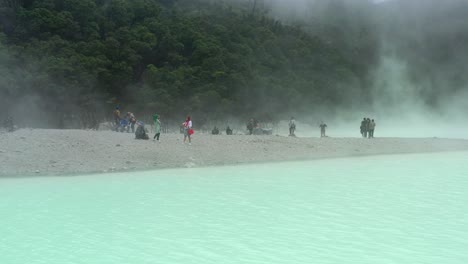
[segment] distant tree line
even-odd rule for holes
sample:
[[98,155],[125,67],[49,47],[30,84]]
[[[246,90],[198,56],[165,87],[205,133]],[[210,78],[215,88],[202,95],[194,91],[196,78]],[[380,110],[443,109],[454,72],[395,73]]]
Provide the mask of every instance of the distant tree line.
[[315,35],[309,34],[297,26],[288,26],[261,13],[253,13],[249,6],[244,9],[217,1],[135,0],[2,0],[1,5],[1,52],[3,56],[0,67],[5,79],[1,81],[1,89],[4,105],[21,102],[24,96],[37,96],[37,100],[44,103],[40,110],[55,114],[58,126],[60,119],[78,112],[92,110],[100,113],[118,103],[137,113],[157,112],[169,118],[189,113],[214,119],[226,116],[248,117],[255,115],[266,119],[279,114],[316,107],[322,104],[345,104],[348,96],[356,93],[353,88],[362,86],[368,65],[361,65],[359,61],[343,52],[336,46]]

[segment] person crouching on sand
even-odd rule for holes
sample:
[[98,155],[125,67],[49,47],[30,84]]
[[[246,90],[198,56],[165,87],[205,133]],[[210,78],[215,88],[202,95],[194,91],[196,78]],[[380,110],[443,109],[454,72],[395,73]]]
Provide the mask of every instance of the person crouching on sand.
[[189,115],[186,119],[186,120],[182,125],[184,129],[184,143],[185,145],[186,141],[188,137],[189,145],[191,145],[191,134],[193,134],[192,126],[192,122],[190,117]]
[[145,140],[149,140],[149,135],[148,137],[147,131],[143,122],[139,121],[138,123],[137,121],[137,128],[135,134],[135,139]]
[[160,116],[156,114],[154,115],[153,116],[154,125],[155,131],[155,137],[154,135],[153,141],[157,140],[159,143],[160,141],[161,125]]

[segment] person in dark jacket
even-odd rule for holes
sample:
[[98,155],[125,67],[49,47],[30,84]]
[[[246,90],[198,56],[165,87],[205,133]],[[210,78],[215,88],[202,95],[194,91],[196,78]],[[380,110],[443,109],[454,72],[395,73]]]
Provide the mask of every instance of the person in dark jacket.
[[374,133],[376,125],[375,121],[373,120],[375,119],[372,119],[369,124],[369,138],[374,138]]
[[137,122],[137,128],[135,134],[135,139],[144,140],[148,140],[149,138],[149,137],[145,128],[145,124],[142,122]]
[[115,130],[118,131],[119,131],[121,118],[120,107],[118,106],[114,109],[113,114],[113,115],[115,126]]
[[321,138],[326,137],[326,131],[327,125],[323,122],[321,122],[320,126],[321,134]]
[[249,135],[252,135],[253,134],[254,124],[254,119],[252,119],[248,122],[247,127],[247,128]]

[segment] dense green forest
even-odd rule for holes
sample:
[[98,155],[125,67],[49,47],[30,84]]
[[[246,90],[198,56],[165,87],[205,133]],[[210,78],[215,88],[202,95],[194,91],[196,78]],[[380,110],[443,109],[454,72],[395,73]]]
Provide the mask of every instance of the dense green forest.
[[117,104],[136,113],[160,113],[170,118],[190,114],[215,119],[227,116],[271,118],[275,115],[310,109],[323,105],[341,105],[349,102],[349,96],[359,97],[366,84],[366,71],[372,66],[341,50],[339,46],[318,35],[310,34],[298,26],[290,26],[271,18],[264,11],[253,12],[247,4],[231,4],[215,1],[135,0],[3,0],[1,7],[0,63],[2,103],[2,113],[11,111],[15,104],[26,102],[42,111],[53,115],[52,124],[58,126],[67,115],[96,111],[101,119]]
[[[94,119],[100,121],[110,117],[111,110],[117,105],[140,116],[158,112],[168,119],[179,119],[187,114],[196,116],[198,123],[230,117],[244,120],[253,116],[262,119],[279,119],[295,113],[312,113],[317,109],[331,112],[335,109],[370,109],[375,81],[374,74],[386,52],[406,64],[412,81],[425,84],[420,95],[438,99],[442,87],[453,90],[465,88],[468,54],[462,46],[468,42],[466,15],[462,8],[467,6],[461,1],[456,5],[437,5],[433,8],[412,8],[409,2],[397,0],[378,5],[366,0],[316,0],[305,6],[293,7],[293,0],[288,8],[284,1],[212,0],[0,0],[0,119],[9,113],[27,125],[39,126],[35,120],[50,127],[64,127],[64,121]],[[85,127],[90,125],[82,122],[71,125]]]

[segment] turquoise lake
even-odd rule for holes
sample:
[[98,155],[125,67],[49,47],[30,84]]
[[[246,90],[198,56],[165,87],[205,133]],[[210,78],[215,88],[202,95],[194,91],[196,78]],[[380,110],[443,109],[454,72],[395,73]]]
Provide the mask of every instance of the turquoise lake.
[[0,178],[0,264],[143,264],[147,263],[182,264],[242,264],[328,263],[391,264],[468,264],[468,152],[383,156],[224,167],[167,170],[67,177],[13,178]]

